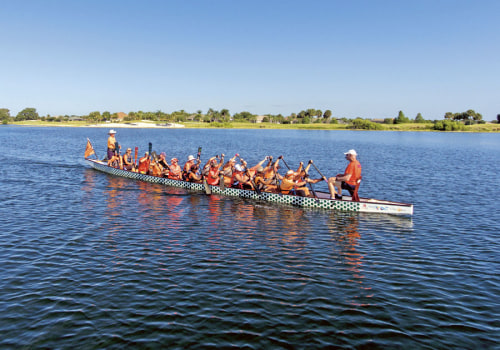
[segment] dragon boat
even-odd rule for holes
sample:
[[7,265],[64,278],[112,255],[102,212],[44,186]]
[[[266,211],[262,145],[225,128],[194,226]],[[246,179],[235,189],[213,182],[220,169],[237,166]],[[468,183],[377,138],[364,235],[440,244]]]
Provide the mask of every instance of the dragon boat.
[[256,191],[227,187],[223,189],[217,186],[171,179],[138,173],[108,166],[106,162],[98,160],[85,158],[92,168],[105,173],[126,178],[153,183],[161,184],[167,186],[186,189],[190,191],[210,193],[211,194],[251,199],[277,203],[287,205],[309,208],[317,208],[329,210],[347,211],[373,213],[382,213],[400,215],[413,215],[413,205],[409,204],[389,201],[366,198],[359,198],[359,201],[353,201],[351,196],[343,196],[342,199],[330,199],[330,194],[325,192],[315,191],[316,197],[307,197],[296,195],[288,195],[277,193],[263,192],[257,193]]

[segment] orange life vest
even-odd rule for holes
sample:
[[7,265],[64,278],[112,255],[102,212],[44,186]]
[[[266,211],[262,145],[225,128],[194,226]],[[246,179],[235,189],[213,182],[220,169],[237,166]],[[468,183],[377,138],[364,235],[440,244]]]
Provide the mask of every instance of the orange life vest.
[[210,185],[216,185],[219,183],[219,179],[218,172],[219,174],[218,168],[211,167],[209,171],[209,173],[207,177],[207,183]]
[[[146,174],[148,172],[150,163],[149,157],[148,159],[142,162],[139,162],[138,171],[139,172],[143,174]],[[140,158],[143,159],[145,158]]]
[[181,178],[182,169],[181,168],[178,164],[173,164],[169,166],[170,170],[168,176],[169,180],[170,179],[180,180]]

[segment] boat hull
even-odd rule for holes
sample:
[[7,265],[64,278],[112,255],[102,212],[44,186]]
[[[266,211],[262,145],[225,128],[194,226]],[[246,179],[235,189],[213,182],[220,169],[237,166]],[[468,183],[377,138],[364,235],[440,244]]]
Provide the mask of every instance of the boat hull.
[[[209,185],[212,194],[245,198],[301,207],[326,209],[331,210],[360,212],[375,213],[382,213],[400,215],[413,215],[413,205],[409,204],[363,198],[358,202],[354,202],[350,200],[333,200],[329,199],[327,194],[321,193],[324,198],[314,198],[292,195],[287,195],[265,192],[258,193],[254,191],[226,187],[223,191],[219,186]],[[181,188],[192,191],[205,192],[205,188],[203,184],[157,177],[114,168],[109,166],[105,163],[91,159],[85,159],[96,170],[109,174],[118,176],[152,183],[156,183],[172,187]]]

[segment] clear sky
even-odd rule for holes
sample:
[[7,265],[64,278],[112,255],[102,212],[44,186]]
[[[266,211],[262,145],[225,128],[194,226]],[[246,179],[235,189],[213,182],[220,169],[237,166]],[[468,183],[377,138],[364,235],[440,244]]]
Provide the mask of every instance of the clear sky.
[[442,119],[445,112],[462,112],[472,108],[487,120],[493,120],[500,111],[500,0],[322,0],[240,0],[118,0],[0,0],[0,108],[8,108],[13,116],[26,107],[35,107],[40,115],[84,115],[94,111],[104,112],[161,111],[168,113],[182,109],[189,112],[228,109],[231,114],[246,111],[256,114],[288,114],[311,108],[332,111],[335,117],[385,118],[397,116],[399,109],[412,119],[420,112],[425,119]]

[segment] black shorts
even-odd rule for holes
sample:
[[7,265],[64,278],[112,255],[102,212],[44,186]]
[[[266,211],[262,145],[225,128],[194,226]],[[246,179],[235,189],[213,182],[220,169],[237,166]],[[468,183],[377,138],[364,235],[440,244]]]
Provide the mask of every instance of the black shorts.
[[351,194],[355,189],[355,186],[349,184],[343,181],[342,180],[341,188],[344,189],[348,190]]

